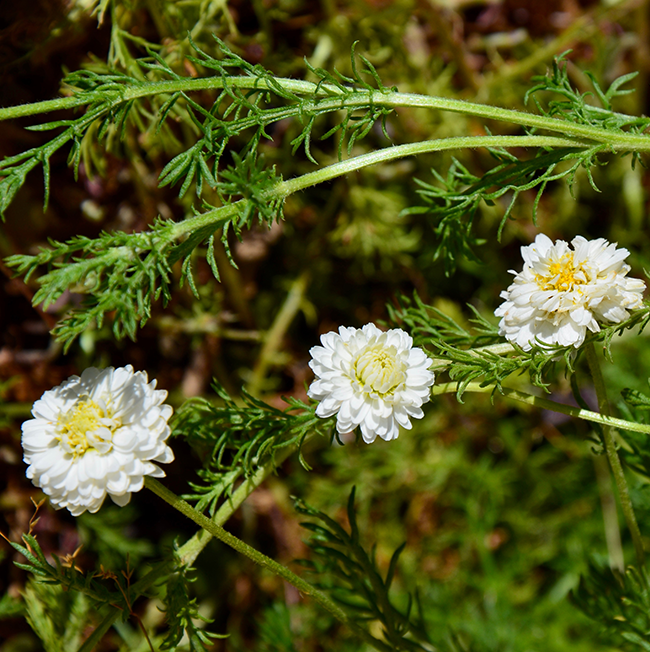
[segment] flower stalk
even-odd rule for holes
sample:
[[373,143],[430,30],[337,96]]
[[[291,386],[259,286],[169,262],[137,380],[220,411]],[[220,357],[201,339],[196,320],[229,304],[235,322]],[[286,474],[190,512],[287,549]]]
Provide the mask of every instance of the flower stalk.
[[[202,527],[177,550],[174,558],[168,559],[158,564],[132,586],[132,591],[136,594],[141,594],[173,569],[177,563],[182,567],[191,567],[199,555],[215,535]],[[221,527],[246,499],[285,459],[295,452],[295,448],[287,448],[278,452],[273,459],[259,469],[238,486],[216,512],[211,520]],[[112,605],[96,628],[77,652],[91,652],[104,635],[121,615],[120,610]]]
[[[507,398],[536,407],[553,411],[573,417],[596,423],[613,428],[618,428],[650,435],[650,425],[637,423],[584,409],[564,404],[538,396],[533,395],[511,388],[502,386],[498,391]],[[495,393],[495,387],[491,385],[483,385],[477,382],[473,382],[465,384],[454,382],[450,382],[437,385],[432,388],[432,396],[450,393],[456,393],[460,390],[464,393]]]
[[[602,433],[606,453],[618,492],[621,506],[627,525],[632,537],[638,566],[642,569],[645,565],[645,553],[641,535],[634,511],[624,473],[616,448],[612,426],[608,424],[603,424]],[[600,412],[608,417],[610,409],[603,376],[593,343],[588,343],[585,348],[587,361],[596,393]]]
[[344,611],[325,594],[281,564],[273,560],[228,532],[222,527],[193,508],[188,503],[177,496],[163,485],[151,477],[146,477],[145,486],[162,499],[181,513],[192,520],[207,532],[246,557],[277,575],[314,600],[341,622],[346,625],[365,641],[381,652],[390,652],[392,648],[383,642],[377,639],[351,619]]

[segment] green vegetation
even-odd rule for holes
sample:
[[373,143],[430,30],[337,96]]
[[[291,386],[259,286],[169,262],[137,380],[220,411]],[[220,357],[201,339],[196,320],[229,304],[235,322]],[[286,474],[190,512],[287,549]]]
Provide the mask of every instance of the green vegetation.
[[[647,1],[564,3],[258,0],[43,0],[42,13],[16,6],[0,36],[5,37],[0,175],[2,287],[0,367],[0,530],[7,540],[0,550],[0,649],[4,652],[200,650],[388,650],[596,652],[650,649],[650,580],[645,566],[650,510],[650,357],[646,341],[650,304],[593,334],[579,348],[535,344],[529,352],[504,340],[494,313],[521,262],[520,249],[542,232],[552,239],[603,238],[629,250],[633,277],[650,267],[646,211],[650,144],[646,90],[650,66]],[[111,504],[77,518],[53,509],[25,476],[19,428],[42,393],[85,368],[130,365],[147,371],[175,408],[170,443],[176,457],[161,482],[150,478],[124,509]],[[364,442],[335,429],[336,417],[320,418],[307,394],[309,351],[326,331],[369,323],[406,330],[431,359],[436,378],[424,416],[393,441]]]

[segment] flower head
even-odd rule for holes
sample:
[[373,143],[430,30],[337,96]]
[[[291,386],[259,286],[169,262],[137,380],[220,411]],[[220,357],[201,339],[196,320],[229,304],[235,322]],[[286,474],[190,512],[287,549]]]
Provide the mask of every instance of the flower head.
[[500,295],[506,300],[494,313],[501,318],[499,326],[502,335],[525,350],[530,350],[536,340],[548,344],[579,347],[584,341],[587,330],[597,333],[600,329],[598,321],[620,323],[629,316],[628,310],[641,308],[645,284],[642,280],[626,277],[631,268],[623,261],[629,256],[629,251],[601,238],[589,241],[581,236],[574,237],[570,246],[560,239],[554,243],[545,235],[539,234],[531,245],[520,248],[525,266],[520,273],[512,272],[515,276],[514,283]]
[[100,508],[107,494],[120,506],[128,504],[132,492],[142,490],[145,474],[160,478],[166,474],[153,462],[168,463],[174,459],[173,452],[165,443],[171,432],[167,423],[173,411],[171,406],[163,404],[168,392],[155,389],[156,381],[148,382],[147,372],[135,372],[130,365],[122,368],[86,369],[80,376],[73,376],[60,385],[46,392],[34,405],[32,411],[34,418],[22,424],[22,442],[25,462],[29,465],[26,476],[46,493],[57,510],[66,506],[75,517],[87,510],[93,513]]
[[340,326],[339,333],[329,332],[321,337],[322,346],[312,347],[310,366],[317,376],[307,392],[310,397],[320,401],[315,413],[320,417],[328,417],[337,414],[337,432],[343,433],[349,432],[360,426],[364,441],[371,444],[378,435],[387,441],[397,438],[400,426],[408,429],[412,427],[410,418],[423,418],[421,406],[430,399],[430,388],[434,381],[434,374],[429,369],[431,361],[421,349],[412,347],[413,340],[405,331],[395,328],[384,333],[373,324],[367,324],[361,329]]

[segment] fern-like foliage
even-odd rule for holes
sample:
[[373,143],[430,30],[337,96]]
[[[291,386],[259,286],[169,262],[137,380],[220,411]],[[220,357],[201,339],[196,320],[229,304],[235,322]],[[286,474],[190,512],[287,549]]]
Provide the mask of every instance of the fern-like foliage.
[[[70,162],[77,171],[83,159],[90,170],[90,150],[98,144],[119,141],[131,127],[142,133],[157,134],[164,129],[173,136],[173,118],[187,124],[197,136],[194,143],[170,160],[160,174],[160,186],[179,184],[181,197],[193,187],[199,199],[208,185],[211,189],[210,202],[219,201],[217,205],[202,201],[202,210],[180,227],[159,219],[146,234],[103,233],[96,239],[77,237],[65,243],[53,242],[37,254],[12,256],[6,262],[27,279],[40,273],[40,288],[33,300],[48,307],[68,289],[84,294],[84,301],[59,322],[53,334],[67,346],[88,328],[99,327],[110,312],[116,338],[132,337],[149,318],[152,303],[160,298],[165,304],[171,296],[172,266],[181,260],[181,278],[197,296],[191,260],[198,246],[206,244],[207,260],[216,278],[220,278],[213,250],[216,237],[220,237],[231,262],[228,235],[232,230],[238,237],[255,222],[268,225],[282,217],[283,197],[273,192],[282,181],[273,168],[266,167],[256,148],[270,124],[292,117],[301,120],[304,128],[293,144],[294,151],[301,145],[311,160],[311,132],[318,115],[346,113],[322,138],[340,131],[339,148],[347,141],[348,149],[368,132],[376,120],[392,110],[373,103],[374,93],[387,93],[372,65],[362,56],[360,70],[352,52],[354,79],[311,69],[320,79],[319,83],[279,80],[263,67],[251,65],[217,40],[221,56],[218,60],[197,48],[193,62],[215,75],[197,79],[179,76],[156,51],[137,63],[149,77],[106,70],[81,70],[68,75],[63,83],[72,94],[68,106],[86,106],[83,116],[33,126],[36,131],[61,131],[46,144],[0,161],[0,214],[5,211],[30,171],[41,164],[45,180],[45,205],[49,195],[49,161],[54,152],[70,143]],[[215,90],[218,94],[212,106],[204,107],[191,96],[196,90]],[[233,136],[247,135],[248,143],[240,154],[228,149]],[[224,151],[230,152],[231,165],[219,166]],[[377,82],[374,88],[363,75]]]
[[[578,170],[585,170],[590,184],[598,191],[592,176],[591,169],[606,162],[598,156],[609,149],[604,144],[577,149],[540,150],[532,159],[521,160],[502,148],[489,150],[497,162],[496,166],[481,177],[473,174],[455,158],[446,175],[432,169],[435,184],[416,179],[419,188],[417,192],[425,204],[405,209],[404,214],[425,215],[432,220],[437,240],[433,258],[443,260],[446,274],[452,275],[461,256],[478,262],[474,248],[485,243],[472,233],[478,209],[482,204],[490,206],[504,201],[504,209],[497,233],[498,240],[521,193],[535,190],[532,212],[532,219],[535,224],[539,201],[549,183],[563,179],[572,187]],[[534,77],[535,85],[526,93],[525,103],[532,99],[540,115],[615,132],[637,134],[644,133],[650,126],[650,118],[632,116],[615,112],[611,104],[616,98],[634,92],[622,87],[635,77],[637,72],[616,78],[605,92],[591,73],[585,73],[592,83],[593,91],[581,93],[572,85],[568,75],[565,54],[554,60],[552,69],[548,75]],[[632,166],[638,159],[638,152],[632,152]],[[537,133],[536,129],[528,128],[528,134]],[[547,99],[559,95],[562,99]]]
[[23,595],[25,603],[26,620],[43,645],[45,652],[65,652],[78,649],[89,620],[89,602],[82,593],[65,591],[60,585],[41,582],[30,579]]
[[[415,344],[429,351],[433,358],[448,361],[447,371],[451,379],[459,383],[457,395],[460,400],[469,383],[478,382],[483,386],[494,386],[496,391],[500,390],[504,381],[513,374],[528,373],[532,384],[548,391],[547,377],[557,362],[562,360],[568,373],[573,373],[577,351],[573,347],[551,346],[540,342],[529,351],[525,351],[515,345],[506,354],[494,352],[490,347],[505,340],[499,335],[497,326],[487,320],[472,306],[467,306],[473,314],[471,331],[458,324],[454,319],[432,306],[425,304],[415,293],[412,299],[403,296],[398,298],[397,306],[387,305],[391,324],[404,328],[413,335]],[[643,306],[622,323],[602,326],[600,333],[588,333],[586,342],[601,342],[605,352],[611,359],[611,346],[613,337],[633,328],[643,330],[650,320],[650,306]]]
[[[353,78],[312,67],[307,61],[305,66],[320,80],[317,84],[294,90],[260,65],[252,65],[228,49],[224,43],[215,37],[222,55],[221,59],[216,59],[194,45],[198,57],[188,57],[192,62],[205,69],[213,71],[220,79],[222,89],[211,109],[207,110],[195,102],[185,93],[176,93],[171,96],[160,112],[161,123],[166,117],[170,109],[181,97],[186,101],[188,113],[203,136],[192,148],[173,159],[161,173],[161,186],[176,182],[181,176],[185,177],[180,194],[184,194],[196,174],[199,195],[202,179],[213,182],[219,160],[231,138],[249,130],[253,131],[249,143],[250,151],[256,149],[261,140],[271,138],[266,130],[272,123],[297,117],[304,127],[291,143],[294,154],[302,146],[308,159],[317,164],[311,151],[312,131],[319,116],[342,110],[346,113],[336,125],[320,136],[321,141],[340,132],[338,152],[341,159],[345,142],[349,153],[356,142],[366,136],[377,120],[383,122],[392,109],[372,103],[371,94],[375,91],[386,93],[394,89],[385,89],[373,65],[364,56],[358,56],[363,66],[359,70],[353,46],[351,57]],[[158,54],[153,53],[155,64],[144,64],[147,68],[157,70],[170,77],[178,77]],[[240,87],[234,73],[241,74],[250,79]],[[286,106],[277,108],[278,100],[285,100]],[[375,82],[374,86],[365,81],[364,74]],[[212,166],[208,165],[208,157],[213,159]],[[251,89],[250,78],[256,80]]]
[[347,612],[362,621],[378,621],[382,624],[385,640],[396,650],[429,650],[431,642],[424,627],[422,617],[413,609],[415,602],[409,595],[405,609],[398,608],[390,591],[395,575],[400,554],[405,544],[399,547],[392,556],[386,574],[382,575],[377,566],[374,552],[368,553],[361,544],[354,503],[355,493],[354,488],[349,496],[347,513],[350,526],[349,532],[324,513],[300,501],[296,503],[297,512],[310,519],[300,525],[312,532],[312,538],[307,542],[315,557],[312,561],[302,560],[302,564],[318,576],[320,587],[327,591]]
[[[626,431],[624,434],[626,446],[619,448],[619,455],[623,463],[641,477],[650,480],[650,443],[647,436],[641,433]],[[622,418],[638,423],[650,423],[650,396],[640,391],[626,388],[621,391],[623,400],[618,406]]]
[[647,570],[630,567],[623,576],[607,568],[602,568],[592,565],[586,575],[582,578],[579,586],[573,594],[573,600],[581,610],[595,622],[602,633],[617,649],[628,650],[650,650],[650,584]]
[[138,326],[146,322],[150,315],[152,302],[160,298],[166,303],[171,297],[173,242],[170,237],[171,224],[159,221],[151,232],[128,234],[119,232],[102,234],[96,239],[79,236],[67,242],[50,241],[50,248],[42,248],[37,255],[15,255],[8,258],[7,263],[27,279],[46,268],[39,280],[41,287],[35,294],[34,303],[47,307],[55,302],[68,288],[83,295],[84,299],[79,307],[72,309],[55,327],[54,334],[68,346],[87,329],[102,326],[106,313],[113,313],[112,329],[117,338],[135,336]]
[[221,387],[214,385],[224,404],[218,405],[204,399],[194,399],[187,402],[178,412],[174,427],[174,435],[186,437],[191,446],[199,452],[204,466],[198,473],[204,483],[191,485],[195,493],[185,498],[196,502],[196,508],[200,511],[207,509],[213,514],[222,495],[230,491],[236,479],[242,474],[249,477],[259,468],[268,463],[273,464],[275,459],[286,451],[298,450],[301,463],[305,468],[309,468],[301,452],[301,447],[307,438],[317,434],[331,436],[333,420],[316,417],[314,408],[295,398],[288,398],[288,409],[281,410],[268,405],[244,392],[242,404],[235,402]]
[[415,180],[419,187],[417,192],[425,204],[404,209],[403,214],[425,215],[431,221],[437,240],[434,251],[434,259],[443,261],[446,274],[451,276],[455,271],[458,261],[463,257],[480,263],[474,249],[485,242],[473,235],[473,226],[481,204],[491,206],[507,198],[507,204],[500,222],[497,235],[499,239],[521,193],[532,190],[536,190],[532,218],[536,224],[537,206],[548,183],[565,177],[572,184],[578,170],[584,168],[589,174],[596,155],[603,147],[599,146],[583,150],[562,149],[550,151],[541,151],[531,160],[520,160],[505,150],[489,150],[497,162],[496,166],[482,177],[475,176],[455,158],[445,177],[433,168],[431,172],[438,183],[431,184],[419,179]]
[[[55,556],[53,565],[47,560],[36,538],[31,534],[24,534],[22,538],[23,544],[9,541],[10,545],[25,558],[26,562],[15,562],[18,567],[32,574],[36,580],[62,586],[64,590],[81,593],[92,600],[96,609],[108,605],[112,605],[122,611],[125,618],[129,617],[131,600],[126,597],[136,598],[130,591],[128,577],[111,573],[110,577],[105,573],[104,576],[93,573],[82,574],[74,563],[74,559],[62,559]],[[110,585],[119,587],[114,589]]]
[[290,611],[285,602],[275,602],[265,609],[258,623],[257,629],[260,637],[260,644],[257,648],[256,652],[298,652],[296,645],[296,636],[292,628],[291,617]]
[[30,573],[32,578],[24,597],[25,603],[21,608],[48,652],[66,652],[79,646],[73,643],[80,640],[89,623],[90,615],[104,609],[117,610],[125,621],[133,615],[132,606],[138,598],[148,593],[153,582],[166,578],[165,606],[167,630],[161,649],[174,650],[186,634],[191,652],[207,652],[215,638],[225,638],[220,634],[206,632],[199,626],[200,622],[212,622],[200,614],[196,600],[189,595],[187,574],[193,569],[179,566],[175,558],[160,563],[138,582],[131,583],[132,571],[128,568],[119,572],[108,570],[102,566],[99,572],[82,572],[75,564],[74,554],[62,558],[54,557],[54,565],[47,560],[35,536],[24,533],[22,544],[9,542],[11,546],[25,558],[27,562],[15,562],[18,567]]
[[53,334],[68,347],[81,333],[90,328],[101,328],[107,313],[111,314],[113,332],[116,338],[134,337],[137,331],[150,317],[152,304],[160,298],[165,306],[170,299],[174,277],[172,268],[177,262],[181,263],[181,285],[186,281],[194,295],[199,297],[192,270],[192,260],[197,247],[207,243],[207,261],[218,280],[219,272],[214,255],[215,238],[219,236],[229,257],[228,233],[232,230],[238,237],[256,222],[267,226],[281,214],[282,202],[277,199],[266,197],[260,189],[261,185],[278,183],[273,169],[262,169],[252,153],[224,171],[224,181],[217,184],[217,190],[227,204],[221,207],[206,206],[207,214],[197,214],[197,221],[203,222],[179,243],[178,224],[158,219],[149,231],[130,234],[119,232],[103,233],[97,238],[78,236],[66,242],[50,241],[48,249],[44,247],[35,255],[13,255],[5,261],[27,280],[40,272],[39,282],[41,286],[34,296],[33,303],[49,307],[68,289],[85,296],[80,305],[69,311],[56,325]]
[[394,304],[387,304],[386,308],[389,316],[390,324],[407,330],[413,338],[415,345],[429,350],[436,343],[444,342],[451,346],[467,348],[476,348],[498,343],[504,340],[498,333],[498,327],[481,316],[473,306],[467,306],[473,314],[471,322],[475,327],[472,333],[451,317],[435,307],[422,301],[418,294],[414,292],[412,297],[401,295],[397,296]]
[[[188,59],[213,75],[197,79],[177,74],[158,52],[150,50],[148,58],[135,60],[143,74],[131,75],[101,66],[72,72],[63,79],[63,87],[72,95],[64,107],[85,107],[85,112],[79,117],[42,123],[28,128],[35,131],[61,131],[47,143],[0,161],[0,215],[3,215],[30,172],[39,166],[43,169],[46,207],[49,199],[50,161],[53,154],[66,145],[70,145],[69,162],[77,173],[82,159],[90,166],[89,148],[92,144],[119,142],[130,127],[157,138],[163,129],[168,139],[174,139],[170,118],[185,123],[198,136],[193,144],[170,160],[160,173],[160,186],[180,184],[179,196],[184,196],[194,184],[196,195],[200,197],[205,185],[216,190],[220,160],[233,137],[245,134],[248,142],[244,156],[255,151],[262,138],[271,139],[266,130],[272,123],[297,117],[304,127],[292,143],[294,152],[301,146],[311,161],[316,162],[311,152],[312,132],[318,116],[345,112],[339,122],[319,137],[325,139],[340,131],[339,157],[346,143],[348,152],[356,142],[366,136],[377,120],[383,121],[392,110],[373,101],[374,93],[388,93],[371,63],[361,55],[359,69],[353,49],[352,56],[353,79],[306,65],[319,79],[318,83],[279,80],[261,65],[252,65],[234,53],[215,36],[220,58],[211,56],[193,44],[197,56]],[[214,90],[218,94],[211,106],[205,107],[192,96],[193,91]],[[367,76],[375,82],[374,86],[366,81]]]
[[[612,103],[616,98],[633,93],[633,89],[621,88],[637,76],[637,72],[624,75],[615,79],[604,92],[594,75],[588,71],[584,72],[592,84],[593,90],[581,93],[572,84],[569,77],[565,53],[554,59],[552,67],[547,75],[533,77],[535,85],[527,91],[524,100],[526,104],[531,98],[539,112],[550,117],[559,117],[575,123],[634,133],[643,133],[650,125],[650,118],[633,116],[614,112]],[[559,95],[562,99],[549,99]]]
[[[328,116],[322,139],[338,134],[339,158],[398,106],[400,94],[384,86],[370,61],[351,52],[352,77],[308,66],[318,82],[278,78],[260,65],[251,65],[217,40],[218,55],[214,57],[195,46],[196,55],[190,60],[206,75],[194,78],[177,73],[161,54],[151,49],[147,58],[133,60],[138,73],[128,74],[97,66],[72,73],[64,80],[71,97],[60,100],[63,107],[86,109],[80,116],[33,126],[35,130],[59,132],[49,142],[0,162],[0,213],[4,212],[30,171],[42,165],[48,201],[50,156],[70,144],[70,162],[77,170],[83,159],[90,170],[95,149],[118,144],[129,130],[154,139],[164,131],[164,142],[177,152],[162,170],[159,185],[178,185],[181,197],[194,190],[193,216],[177,223],[159,220],[144,234],[103,233],[96,239],[77,237],[66,243],[54,242],[35,255],[10,256],[7,263],[27,278],[41,274],[34,302],[50,306],[67,290],[81,292],[85,299],[59,322],[53,333],[67,346],[84,331],[101,325],[110,313],[115,337],[131,337],[150,318],[152,302],[171,298],[175,263],[180,263],[180,285],[186,282],[194,294],[198,295],[191,266],[198,247],[205,245],[206,258],[216,278],[220,278],[213,250],[216,238],[221,238],[229,257],[228,233],[240,234],[256,223],[268,226],[282,217],[283,200],[290,194],[331,177],[319,170],[285,182],[272,166],[266,166],[257,146],[270,137],[269,126],[293,118],[302,128],[291,144],[294,151],[302,147],[307,158],[315,162],[311,147],[317,133],[316,122]],[[434,256],[444,260],[447,273],[452,273],[459,256],[475,258],[474,248],[481,243],[471,232],[480,203],[495,203],[511,195],[499,228],[500,235],[519,194],[533,189],[537,192],[534,208],[548,183],[565,177],[571,182],[579,168],[591,169],[607,145],[596,137],[591,144],[576,139],[576,147],[541,151],[530,160],[519,160],[504,149],[491,149],[498,165],[481,179],[456,161],[445,178],[436,172],[437,184],[418,182],[424,205],[405,210],[431,218],[438,241]],[[609,102],[620,92],[621,82],[602,94],[606,107],[602,111],[613,117],[598,124],[605,142],[609,130],[642,130],[643,124],[611,112]],[[480,106],[457,101],[450,110],[480,113]],[[550,80],[547,88],[561,87],[560,81]],[[572,101],[586,103],[583,97],[576,94]],[[404,94],[402,101],[407,105],[413,98]],[[221,161],[227,152],[230,165]],[[551,109],[539,109],[550,116]]]
[[191,569],[185,569],[170,575],[166,583],[165,611],[168,630],[160,648],[162,650],[175,650],[183,637],[187,637],[186,641],[190,652],[208,652],[212,647],[215,639],[227,638],[227,636],[205,631],[197,625],[202,622],[207,624],[213,621],[200,614],[196,599],[189,596],[187,574]]

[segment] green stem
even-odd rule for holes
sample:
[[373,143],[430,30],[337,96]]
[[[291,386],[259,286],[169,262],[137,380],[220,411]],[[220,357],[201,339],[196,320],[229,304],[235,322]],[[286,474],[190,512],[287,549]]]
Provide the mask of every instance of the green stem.
[[[358,170],[368,166],[409,156],[454,149],[486,147],[494,148],[501,147],[559,147],[574,148],[580,144],[566,139],[547,136],[480,136],[476,137],[457,137],[425,141],[389,147],[341,161],[295,178],[280,182],[264,193],[261,198],[266,200],[283,199],[294,193]],[[249,200],[242,199],[177,223],[169,228],[170,239],[176,239],[206,227],[220,228],[243,208]],[[170,261],[175,262],[173,256]],[[650,138],[648,144],[650,148]]]
[[384,652],[391,652],[392,648],[376,638],[350,618],[344,611],[325,594],[287,568],[258,551],[228,532],[224,528],[197,511],[156,480],[148,476],[145,479],[145,486],[181,513],[191,519],[202,528],[238,552],[244,555],[259,565],[269,570],[297,588],[300,592],[309,596],[317,602],[337,619],[348,626],[360,637],[375,648]]
[[254,367],[249,385],[249,392],[254,396],[259,396],[264,378],[270,366],[272,365],[277,352],[287,331],[303,302],[305,293],[309,282],[309,272],[303,272],[293,283],[287,296],[281,308],[264,338],[264,343]]
[[612,483],[612,479],[608,462],[602,455],[592,453],[592,457],[600,496],[606,543],[609,557],[610,567],[620,573],[624,573],[625,567],[616,498]]
[[[543,148],[548,147],[569,148],[586,147],[590,145],[566,139],[548,136],[463,136],[424,141],[388,147],[336,163],[278,184],[267,193],[272,197],[283,198],[296,192],[363,168],[405,157],[455,149],[468,149],[480,147],[492,148],[529,147]],[[650,138],[648,144],[650,149]]]
[[[222,526],[256,488],[260,486],[273,471],[290,455],[295,452],[295,448],[287,448],[276,453],[272,461],[259,468],[256,472],[236,488],[212,518],[215,524]],[[213,537],[208,531],[201,529],[177,551],[177,556],[182,566],[191,566],[202,550]]]
[[104,617],[99,624],[78,649],[77,652],[92,652],[110,628],[121,615],[121,611],[116,608],[112,607],[110,611]]
[[[550,410],[574,417],[611,427],[650,435],[650,425],[632,422],[560,403],[541,397],[532,395],[507,387],[501,387],[500,393],[507,398],[540,408]],[[456,393],[460,390],[472,393],[492,393],[496,390],[493,385],[483,386],[479,383],[475,382],[465,384],[453,382],[436,385],[432,388],[432,396],[450,393]]]
[[[460,100],[407,93],[341,89],[335,86],[285,78],[275,78],[271,81],[248,75],[244,76],[195,78],[152,82],[131,80],[129,86],[114,86],[106,90],[80,91],[70,97],[8,107],[0,109],[0,121],[112,100],[110,108],[134,100],[157,95],[208,90],[232,89],[277,91],[280,86],[285,92],[297,95],[296,100],[301,100],[301,106],[278,109],[278,119],[288,110],[294,113],[299,109],[301,114],[316,111],[320,113],[342,109],[351,111],[372,106],[391,108],[405,107],[447,111],[529,127],[541,129],[610,145],[613,150],[640,151],[650,150],[650,140],[647,136],[611,131],[603,128],[573,123],[567,120]],[[316,96],[316,100],[305,100],[299,95]]]
[[[650,425],[636,423],[610,416],[604,381],[592,343],[585,346],[587,359],[598,398],[600,413],[563,404],[506,387],[500,389],[501,393],[507,398],[537,407],[550,410],[596,423],[602,426],[606,452],[618,491],[622,510],[632,537],[638,565],[642,567],[645,563],[644,547],[634,512],[623,470],[617,453],[612,430],[618,428],[650,435]],[[465,385],[454,382],[433,386],[431,395],[438,395],[458,392],[491,393],[495,391],[493,385],[483,386],[479,383],[469,383]]]
[[[621,507],[634,544],[637,562],[641,569],[645,564],[645,556],[643,542],[634,511],[623,469],[615,445],[613,429],[609,424],[603,424],[602,432],[606,453],[618,491]],[[587,361],[596,393],[600,412],[604,415],[609,416],[610,409],[604,380],[600,366],[593,343],[587,343],[585,347]]]
[[[211,533],[202,528],[178,549],[174,559],[169,559],[158,564],[143,577],[131,587],[134,594],[141,594],[173,569],[177,562],[183,567],[192,566],[198,556],[213,537]],[[223,525],[245,500],[295,449],[291,448],[282,450],[276,454],[273,461],[261,467],[258,471],[248,478],[229,496],[227,500],[217,511],[212,520],[219,525]],[[78,652],[90,652],[117,619],[121,616],[121,612],[116,608],[111,608]]]

